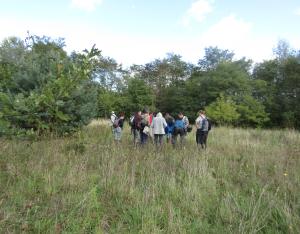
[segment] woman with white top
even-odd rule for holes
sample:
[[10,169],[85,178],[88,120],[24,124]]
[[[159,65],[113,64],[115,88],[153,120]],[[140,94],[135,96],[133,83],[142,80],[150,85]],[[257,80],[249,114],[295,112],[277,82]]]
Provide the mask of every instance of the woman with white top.
[[199,115],[195,122],[196,122],[196,129],[197,127],[196,136],[196,140],[198,148],[200,145],[202,149],[206,149],[207,144],[207,140],[209,128],[209,123],[207,118],[205,114],[205,111],[201,110],[200,110],[198,114],[200,114]]
[[167,126],[166,120],[165,119],[160,112],[158,113],[157,113],[156,117],[154,117],[152,122],[151,125],[152,130],[154,135],[154,140],[157,147],[161,147],[163,142],[163,137],[165,134],[165,129]]

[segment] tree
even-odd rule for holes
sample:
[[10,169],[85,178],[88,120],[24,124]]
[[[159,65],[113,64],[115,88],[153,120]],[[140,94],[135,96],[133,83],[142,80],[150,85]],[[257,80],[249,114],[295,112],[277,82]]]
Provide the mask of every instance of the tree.
[[300,57],[284,42],[280,42],[276,50],[277,58],[273,60],[267,61],[256,65],[253,73],[253,77],[256,84],[260,84],[259,89],[256,90],[253,95],[261,100],[263,104],[266,108],[266,112],[269,113],[270,118],[269,122],[270,126],[293,127],[299,129],[300,125],[299,121],[300,113],[299,104],[300,88],[299,84],[300,80],[299,76],[300,72]]
[[234,55],[234,53],[229,51],[230,50],[224,50],[220,49],[217,47],[207,47],[209,48],[205,48],[205,53],[204,58],[199,60],[198,63],[199,67],[201,71],[207,71],[213,69],[215,69],[220,63],[225,62],[232,62]]
[[182,112],[189,116],[191,116],[196,115],[194,111],[190,109],[190,107],[187,93],[186,84],[184,81],[179,81],[177,82],[176,82],[164,89],[164,91],[161,95],[156,101],[156,103],[158,110],[162,111],[167,112],[173,115],[177,115],[180,112]]
[[235,100],[239,100],[245,93],[249,93],[251,91],[250,80],[250,76],[239,63],[233,62],[224,62],[219,64],[216,68],[208,71],[198,71],[193,73],[191,77],[187,82],[187,94],[189,95],[192,107],[191,108],[195,110],[199,108],[203,108],[216,100],[222,92],[227,96],[231,96]]
[[229,97],[225,97],[222,93],[217,99],[217,100],[205,108],[206,111],[208,116],[216,123],[222,125],[233,124],[237,123],[238,119],[239,119],[240,115],[237,111],[237,106],[233,100]]
[[174,83],[179,81],[186,80],[190,76],[192,69],[192,65],[187,63],[183,61],[180,55],[169,53],[166,58],[160,59],[156,59],[153,61],[144,65],[144,66],[135,65],[131,67],[131,74],[136,78],[144,80],[149,86],[153,88],[156,96],[160,96],[164,89]]
[[5,75],[5,79],[1,79],[0,86],[1,98],[5,105],[1,105],[0,110],[1,123],[8,123],[9,127],[11,131],[32,129],[39,132],[50,131],[61,133],[74,130],[87,123],[91,118],[95,116],[96,91],[93,84],[92,75],[95,68],[95,61],[100,51],[93,47],[91,50],[77,55],[75,59],[69,58],[63,49],[60,41],[58,42],[47,37],[32,37],[30,43],[26,47],[23,41],[17,39],[5,40],[0,49],[0,72]]
[[294,55],[294,51],[291,48],[289,44],[286,40],[281,39],[281,40],[278,41],[277,45],[273,50],[274,55],[275,55],[277,60],[282,61],[283,61],[289,57]]
[[125,93],[125,98],[126,102],[124,104],[124,111],[127,111],[127,113],[131,113],[136,111],[141,110],[146,106],[150,107],[152,110],[155,109],[155,97],[151,89],[143,80],[135,78],[134,78],[130,80],[129,81],[127,90]]
[[239,121],[239,125],[243,126],[258,127],[262,127],[269,119],[268,115],[265,111],[265,109],[264,105],[249,95],[245,95],[242,99],[237,105],[237,111],[240,115]]

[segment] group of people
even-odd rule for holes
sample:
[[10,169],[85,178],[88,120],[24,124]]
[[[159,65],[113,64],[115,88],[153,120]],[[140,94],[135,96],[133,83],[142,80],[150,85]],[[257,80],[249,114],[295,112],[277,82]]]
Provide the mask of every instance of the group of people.
[[[135,114],[131,116],[129,123],[131,127],[131,133],[133,137],[133,141],[135,146],[139,145],[143,146],[147,144],[150,138],[155,144],[157,148],[161,148],[164,141],[165,136],[167,143],[171,143],[175,147],[178,143],[178,137],[180,146],[184,145],[187,134],[192,131],[192,126],[190,125],[188,117],[181,112],[177,114],[175,118],[168,113],[166,113],[164,117],[161,112],[155,113],[150,113],[146,108],[145,110],[136,112]],[[209,120],[206,116],[204,110],[200,110],[197,118],[195,122],[196,130],[196,140],[197,146],[201,147],[202,149],[206,149],[208,133],[211,129],[211,125]],[[110,120],[114,138],[116,142],[120,142],[121,140],[125,117],[124,113],[120,113],[119,117],[112,111]]]

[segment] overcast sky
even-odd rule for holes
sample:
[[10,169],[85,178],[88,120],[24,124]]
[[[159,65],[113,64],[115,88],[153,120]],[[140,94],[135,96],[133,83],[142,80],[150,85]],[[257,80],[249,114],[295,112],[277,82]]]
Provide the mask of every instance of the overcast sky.
[[272,50],[276,45],[279,39],[285,39],[296,49],[300,49],[300,0],[294,0],[208,0],[48,0],[0,0],[0,41],[9,36],[26,37],[28,30],[32,34],[49,36],[54,38],[59,37],[65,38],[68,51],[80,51],[86,48],[91,48],[94,43],[103,51],[103,55],[112,57],[126,66],[133,64],[143,64],[157,58],[163,58],[167,52],[173,52],[182,55],[184,60],[195,63],[203,56],[204,48],[210,46],[217,46],[223,49],[233,50],[238,58],[244,56],[258,62],[272,57]]

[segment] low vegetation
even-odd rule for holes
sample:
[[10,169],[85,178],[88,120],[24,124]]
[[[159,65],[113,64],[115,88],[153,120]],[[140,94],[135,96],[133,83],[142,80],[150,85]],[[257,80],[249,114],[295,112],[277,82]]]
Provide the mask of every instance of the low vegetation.
[[209,136],[209,148],[205,151],[198,151],[194,141],[194,132],[188,136],[185,149],[174,149],[168,144],[158,153],[152,145],[144,148],[134,149],[131,143],[130,130],[126,128],[121,145],[114,145],[109,126],[95,122],[73,136],[59,138],[49,137],[35,141],[14,140],[0,139],[0,233],[182,233],[300,233],[300,132],[288,130],[260,130],[234,129],[222,127],[213,129]]

